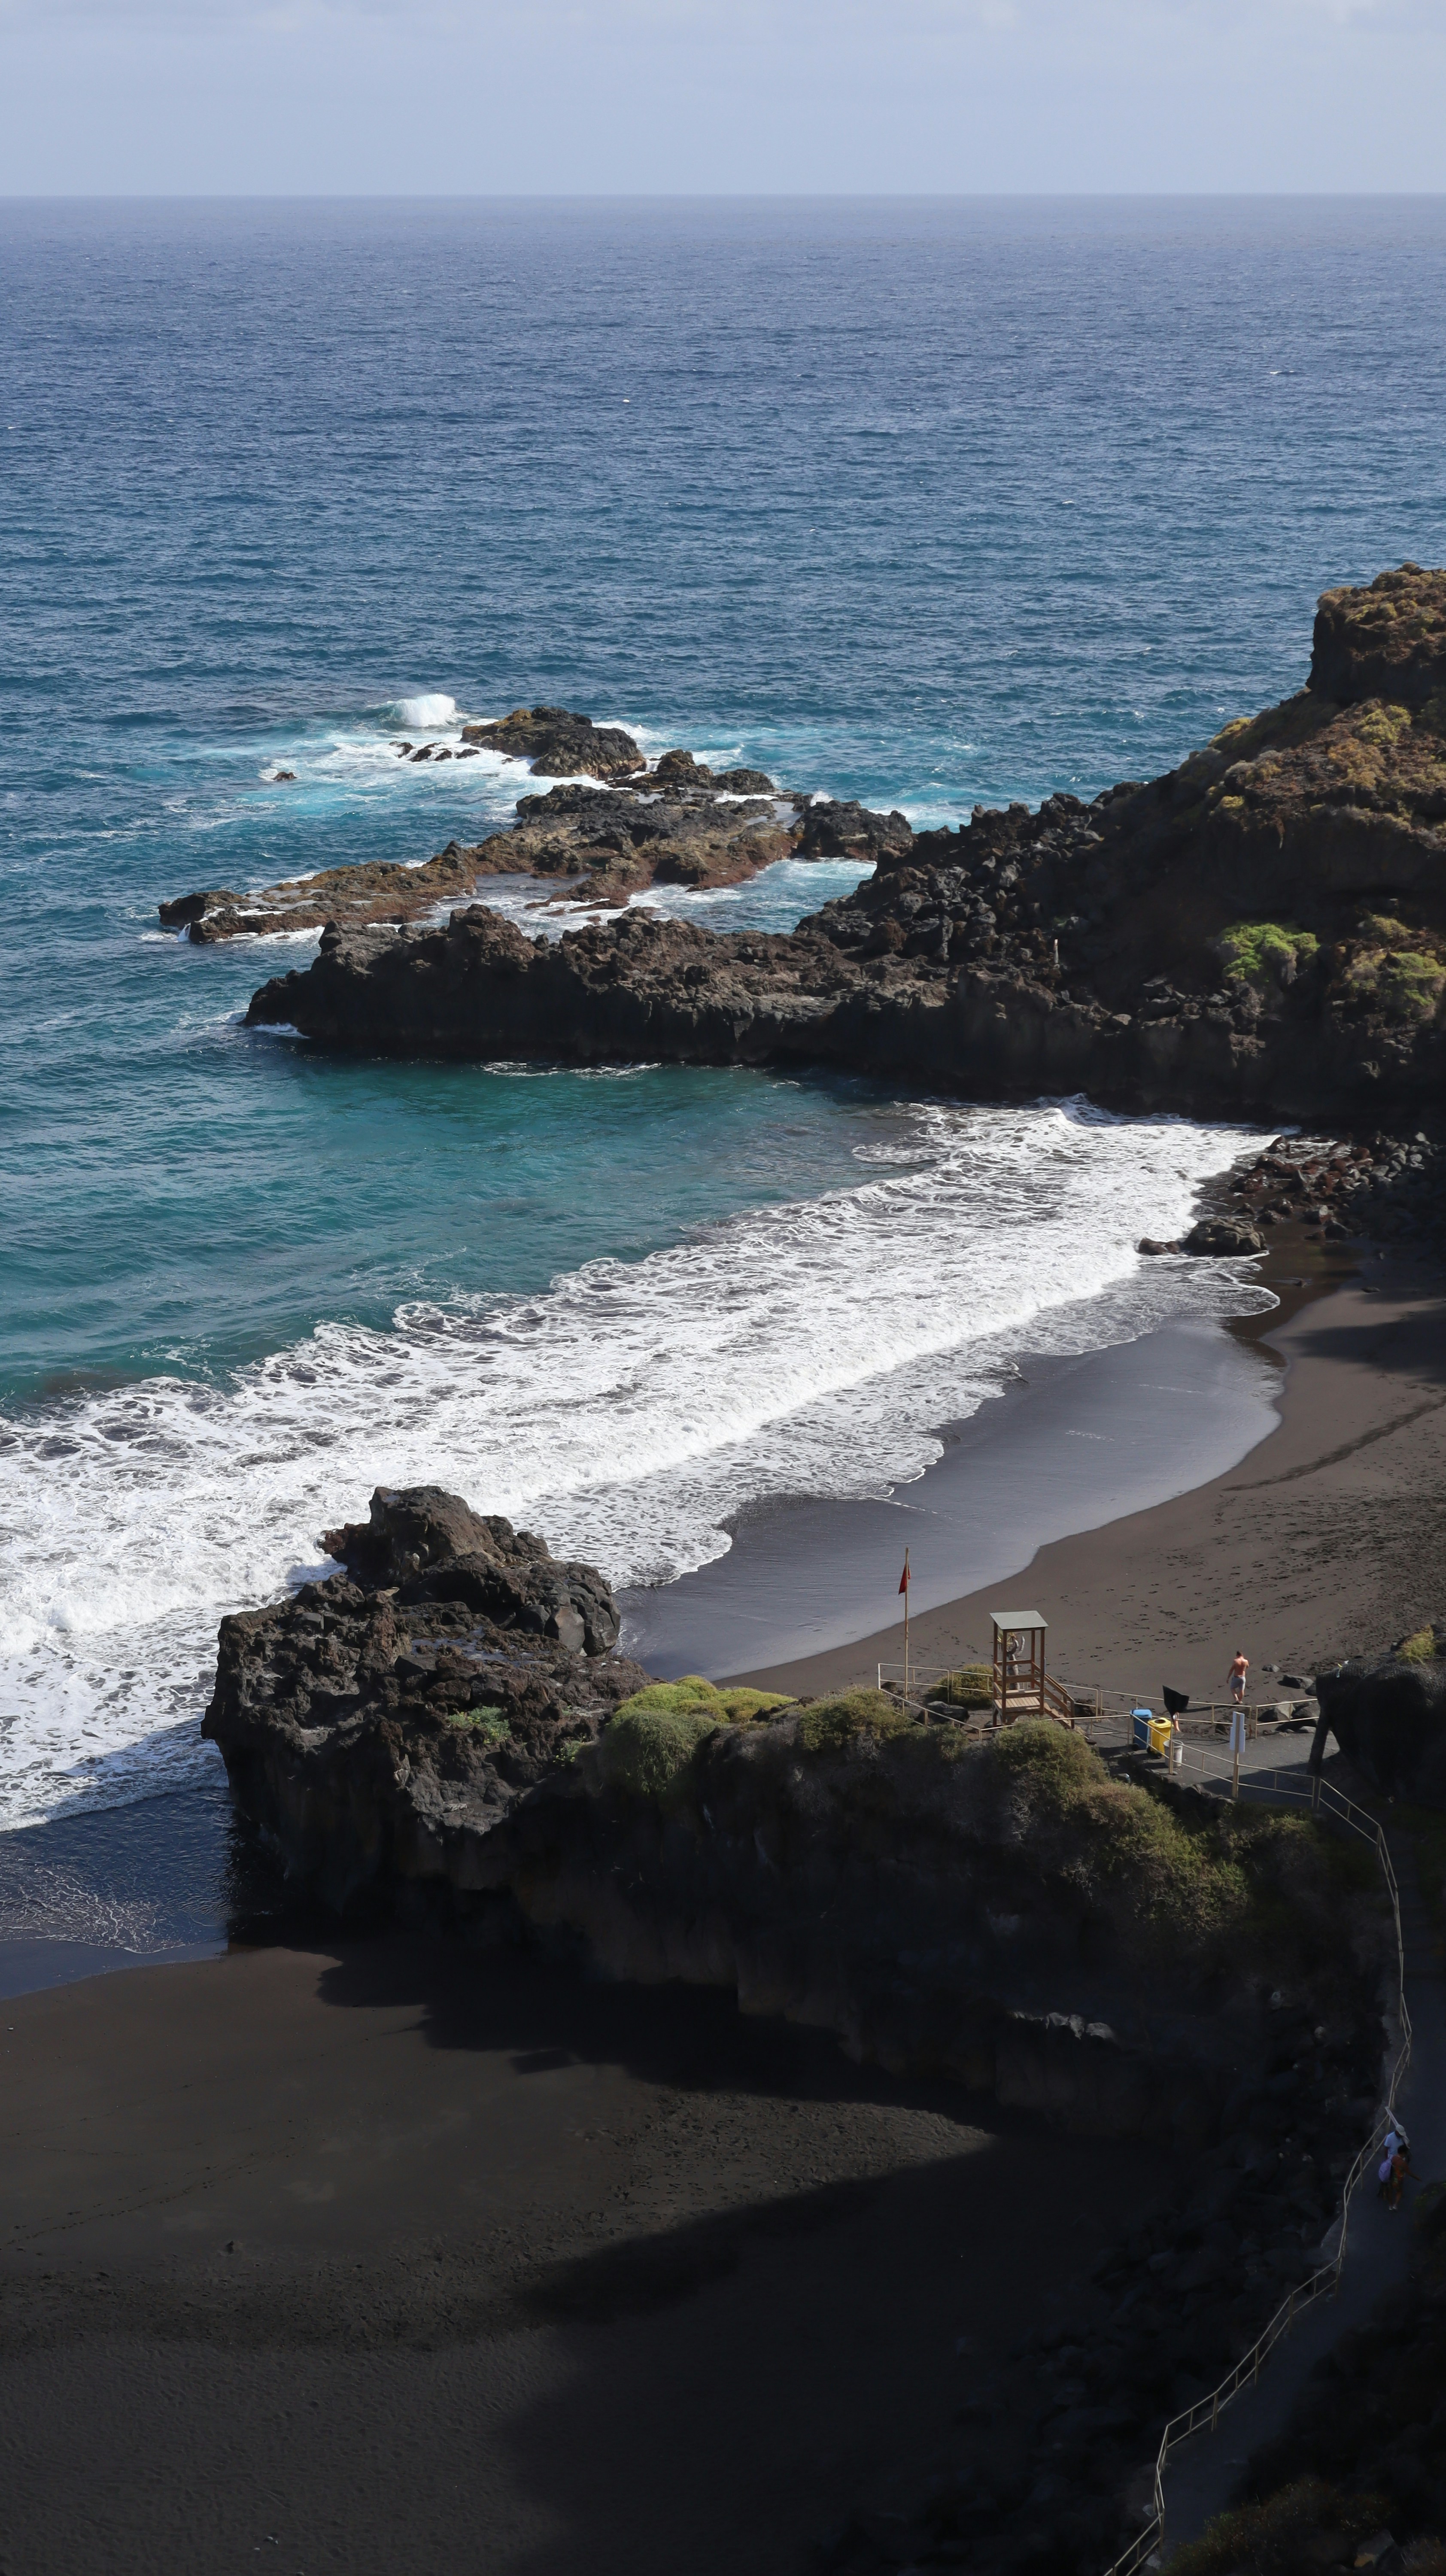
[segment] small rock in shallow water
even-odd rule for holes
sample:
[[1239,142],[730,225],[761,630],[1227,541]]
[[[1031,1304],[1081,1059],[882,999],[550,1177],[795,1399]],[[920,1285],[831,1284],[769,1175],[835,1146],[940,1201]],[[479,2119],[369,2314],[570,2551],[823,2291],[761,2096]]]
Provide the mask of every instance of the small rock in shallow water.
[[1264,1239],[1255,1226],[1233,1218],[1207,1217],[1198,1221],[1182,1241],[1181,1249],[1188,1254],[1211,1257],[1224,1257],[1256,1254],[1264,1250]]

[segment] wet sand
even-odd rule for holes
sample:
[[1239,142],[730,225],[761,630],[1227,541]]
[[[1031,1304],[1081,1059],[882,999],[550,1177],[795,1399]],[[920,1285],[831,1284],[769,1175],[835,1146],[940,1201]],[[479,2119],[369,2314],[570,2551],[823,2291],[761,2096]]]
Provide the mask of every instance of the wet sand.
[[[1223,1697],[1229,1657],[1238,1643],[1252,1659],[1252,1695],[1272,1699],[1284,1690],[1266,1664],[1304,1675],[1350,1652],[1381,1646],[1446,1610],[1446,1303],[1439,1277],[1367,1256],[1358,1274],[1332,1286],[1329,1270],[1309,1284],[1325,1293],[1286,1292],[1280,1312],[1232,1328],[1233,1334],[1276,1359],[1275,1429],[1224,1472],[1169,1500],[1058,1540],[911,1620],[911,1657],[922,1665],[954,1664],[989,1652],[991,1606],[1036,1607],[1049,1623],[1048,1664],[1071,1682],[1158,1693],[1165,1681],[1200,1698]],[[891,1622],[853,1644],[749,1668],[747,1679],[813,1693],[875,1679],[878,1663],[902,1658],[903,1624]],[[1170,1439],[1169,1403],[1159,1408],[1158,1437]]]
[[851,2065],[828,2036],[744,2020],[721,1994],[607,1987],[560,1963],[396,1936],[348,1946],[284,1947],[89,1981],[2,2007],[4,2250],[0,2254],[0,2565],[8,2576],[194,2576],[251,2568],[377,2576],[447,2567],[478,2576],[783,2576],[859,2494],[914,2477],[999,2345],[1050,2311],[1137,2202],[1140,2176],[1120,2148],[1054,2136],[946,2089],[903,2085]]

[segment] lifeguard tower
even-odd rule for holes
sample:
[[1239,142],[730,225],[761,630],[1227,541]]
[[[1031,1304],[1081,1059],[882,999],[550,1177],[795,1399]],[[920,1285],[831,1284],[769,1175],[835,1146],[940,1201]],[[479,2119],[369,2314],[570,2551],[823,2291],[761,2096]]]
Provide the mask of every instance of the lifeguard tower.
[[993,1635],[993,1711],[995,1724],[1008,1724],[1025,1717],[1045,1717],[1072,1727],[1075,1722],[1073,1703],[1068,1691],[1047,1676],[1045,1665],[1046,1622],[1037,1610],[1004,1608],[991,1612]]

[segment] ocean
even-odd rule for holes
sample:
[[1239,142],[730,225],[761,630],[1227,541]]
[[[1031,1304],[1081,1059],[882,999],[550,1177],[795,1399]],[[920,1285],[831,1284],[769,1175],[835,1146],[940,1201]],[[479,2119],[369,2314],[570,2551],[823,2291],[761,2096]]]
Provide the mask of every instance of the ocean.
[[[389,1481],[436,1478],[602,1565],[677,1669],[691,1660],[687,1587],[772,1506],[886,1498],[922,1475],[1031,1355],[1060,1366],[1158,1330],[1201,1336],[1264,1299],[1244,1269],[1142,1262],[1136,1237],[1174,1233],[1200,1185],[1250,1141],[1227,1129],[1106,1118],[1085,1102],[978,1108],[847,1079],[733,1071],[341,1063],[239,1023],[254,985],[312,951],[306,938],[195,951],[158,927],[164,897],[363,859],[418,859],[505,820],[530,782],[512,763],[405,764],[398,737],[454,741],[463,718],[547,700],[781,780],[935,820],[1161,771],[1228,720],[1300,685],[1317,591],[1446,552],[1445,200],[875,201],[0,204],[4,971],[0,1265],[0,1824],[52,1835],[143,1801],[217,1800],[219,1764],[198,1736],[219,1617],[322,1567],[320,1533]],[[715,926],[786,927],[858,878],[857,867],[790,863],[728,893],[667,900]],[[1257,1384],[1211,1361],[1196,1394],[1232,1454],[1267,1426]],[[893,1565],[874,1604],[852,1588],[856,1634],[890,1615]],[[967,1549],[931,1573],[938,1598],[973,1582]]]

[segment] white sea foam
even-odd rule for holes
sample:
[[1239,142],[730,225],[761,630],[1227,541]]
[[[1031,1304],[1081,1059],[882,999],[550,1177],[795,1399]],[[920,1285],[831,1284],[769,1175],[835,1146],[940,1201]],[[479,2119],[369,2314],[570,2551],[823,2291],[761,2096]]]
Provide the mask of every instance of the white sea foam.
[[385,711],[388,717],[409,730],[434,731],[455,727],[462,720],[455,698],[445,693],[427,693],[401,698],[392,702]]
[[556,1549],[596,1560],[615,1582],[663,1581],[723,1551],[723,1519],[767,1494],[860,1495],[918,1475],[939,1452],[935,1426],[975,1411],[1023,1349],[1071,1352],[1133,1337],[1174,1312],[1239,1311],[1265,1296],[1216,1266],[1139,1260],[1133,1245],[1142,1231],[1169,1238],[1187,1219],[1197,1181],[1242,1149],[1239,1132],[1182,1124],[1113,1122],[1079,1106],[989,1110],[921,1105],[904,1148],[867,1158],[856,1187],[723,1220],[636,1264],[598,1260],[536,1295],[400,1308],[388,1332],[330,1323],[221,1388],[164,1378],[68,1401],[0,1423],[0,1700],[7,1760],[1,1821],[30,1821],[74,1799],[109,1805],[186,1775],[201,1758],[193,1727],[207,1695],[220,1613],[266,1599],[319,1562],[319,1531],[364,1509],[373,1483],[436,1480],[542,1531]]

